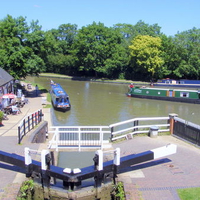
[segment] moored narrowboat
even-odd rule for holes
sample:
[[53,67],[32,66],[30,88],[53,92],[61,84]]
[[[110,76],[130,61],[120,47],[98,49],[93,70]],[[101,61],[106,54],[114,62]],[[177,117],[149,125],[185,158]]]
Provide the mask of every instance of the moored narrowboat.
[[192,90],[174,89],[157,88],[151,87],[140,87],[136,86],[134,87],[129,87],[129,92],[128,90],[127,96],[132,97],[140,98],[144,98],[158,100],[162,100],[180,102],[189,103],[200,104],[200,90]]
[[51,82],[50,87],[51,85],[50,93],[52,104],[54,108],[54,109],[62,111],[66,111],[70,109],[71,107],[71,106],[68,94],[65,91],[61,86],[61,85],[52,81]]
[[176,80],[167,78],[165,79],[159,80],[155,83],[153,83],[154,86],[169,87],[180,87],[195,88],[200,88],[200,80],[190,80],[184,79]]

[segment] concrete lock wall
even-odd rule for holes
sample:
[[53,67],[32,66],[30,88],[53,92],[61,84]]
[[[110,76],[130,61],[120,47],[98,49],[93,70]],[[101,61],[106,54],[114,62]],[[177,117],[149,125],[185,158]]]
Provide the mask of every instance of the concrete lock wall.
[[48,122],[46,121],[41,122],[39,125],[38,123],[38,127],[34,129],[31,133],[30,138],[29,136],[29,141],[32,143],[44,143],[46,140],[46,135],[48,131]]

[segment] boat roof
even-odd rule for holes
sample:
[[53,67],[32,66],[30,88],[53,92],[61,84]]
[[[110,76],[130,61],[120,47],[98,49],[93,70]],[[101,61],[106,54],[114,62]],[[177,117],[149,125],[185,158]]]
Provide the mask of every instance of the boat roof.
[[180,89],[166,88],[162,88],[148,87],[136,87],[134,88],[142,89],[157,90],[163,90],[167,91],[171,90],[175,91],[188,92],[197,92],[200,90],[194,90],[184,89]]
[[51,84],[52,90],[53,92],[54,90],[54,93],[58,96],[64,96],[68,97],[68,95],[65,91],[60,85],[61,84],[55,83],[53,84]]

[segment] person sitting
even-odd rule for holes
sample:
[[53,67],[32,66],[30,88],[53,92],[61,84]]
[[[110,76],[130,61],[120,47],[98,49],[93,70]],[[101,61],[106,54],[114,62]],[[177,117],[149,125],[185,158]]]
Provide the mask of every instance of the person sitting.
[[13,105],[11,106],[12,112],[12,114],[15,115],[20,113],[20,112],[19,108],[15,105]]
[[16,101],[13,97],[10,101],[11,106],[12,105],[16,104]]

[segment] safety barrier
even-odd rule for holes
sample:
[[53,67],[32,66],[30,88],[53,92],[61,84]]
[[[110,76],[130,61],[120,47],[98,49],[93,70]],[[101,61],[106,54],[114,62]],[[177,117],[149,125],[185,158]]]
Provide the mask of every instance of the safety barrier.
[[[43,186],[50,187],[50,181],[52,177],[56,183],[56,179],[62,180],[64,188],[72,190],[76,189],[81,187],[81,181],[94,177],[95,187],[99,187],[109,179],[112,178],[115,184],[115,179],[119,173],[122,173],[124,168],[126,168],[129,166],[152,160],[161,158],[170,155],[175,154],[177,150],[177,146],[173,144],[168,144],[168,145],[151,150],[136,154],[120,157],[120,148],[117,148],[112,151],[114,159],[107,161],[103,162],[103,154],[106,153],[101,150],[97,150],[93,159],[94,165],[89,166],[81,168],[75,168],[72,170],[69,168],[63,168],[53,165],[53,161],[52,154],[47,150],[38,151],[26,147],[24,151],[25,153],[25,157],[15,154],[11,154],[6,152],[0,151],[0,161],[8,163],[25,169],[26,177],[31,177],[35,178],[40,177],[40,181],[42,182]],[[34,155],[40,156],[40,161],[33,160]]]
[[[170,117],[150,117],[146,118],[136,118],[113,124],[112,123],[109,127],[111,128],[111,139],[112,141],[124,138],[128,139],[129,137],[133,138],[132,137],[134,134],[149,133],[152,126],[154,126],[158,127],[158,133],[161,132],[169,132],[170,128],[169,130],[170,125],[169,122]],[[152,123],[150,123],[150,121],[155,121]],[[155,122],[156,120],[156,124]],[[164,120],[164,124],[163,122]]]
[[200,125],[198,125],[175,116],[174,118],[173,129],[173,135],[178,137],[191,143],[195,145],[200,146]]
[[37,125],[42,121],[43,113],[42,114],[42,109],[40,109],[35,112],[27,116],[19,123],[18,128],[18,144],[20,144],[23,137],[29,132]]
[[[110,140],[113,141],[119,139],[124,138],[128,139],[130,137],[134,134],[149,133],[152,126],[158,127],[158,132],[170,132],[169,126],[170,127],[169,121],[170,117],[149,117],[147,118],[136,118],[113,124],[106,126],[57,126],[51,127],[52,131],[49,131],[49,133],[54,133],[53,137],[49,143],[49,149],[55,149],[57,150],[63,148],[70,148],[72,147],[80,149],[84,147],[90,148],[99,147],[100,149],[104,148],[107,143],[108,145]],[[155,121],[151,124],[150,121]]]
[[98,148],[103,149],[104,145],[109,144],[110,131],[108,126],[54,126],[49,128],[53,129],[54,130],[48,132],[50,133],[54,133],[53,137],[49,143],[49,147],[47,148],[52,149],[50,148],[56,149],[57,152],[59,148],[60,149],[65,148],[70,148],[74,147],[79,149],[79,151],[83,148]]

